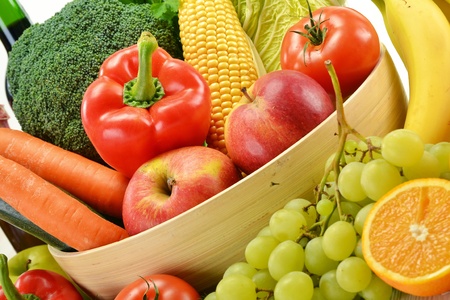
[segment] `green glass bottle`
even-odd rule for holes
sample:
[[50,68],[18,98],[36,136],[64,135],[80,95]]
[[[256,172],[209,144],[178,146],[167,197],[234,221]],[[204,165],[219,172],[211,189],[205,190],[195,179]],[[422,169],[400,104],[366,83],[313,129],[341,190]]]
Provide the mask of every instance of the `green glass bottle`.
[[[31,26],[31,22],[29,18],[23,9],[18,1],[14,0],[0,0],[0,38],[8,54],[11,50],[12,46],[16,40],[20,37],[24,30]],[[5,79],[5,88],[8,101],[12,105],[13,99],[11,93],[9,92],[9,88],[7,79]]]
[[0,0],[0,38],[7,52],[11,51],[11,48],[14,43],[20,36],[24,30],[30,27],[31,23],[28,17],[24,11],[19,3],[15,0]]
[[[9,53],[14,42],[18,39],[25,29],[31,26],[30,20],[19,3],[15,0],[0,0],[0,39],[8,54]],[[0,220],[0,226],[14,249],[18,252],[29,247],[43,243],[42,241],[27,233],[13,226],[2,220]],[[12,98],[9,92],[7,81],[5,83],[7,97],[9,102],[12,103]]]

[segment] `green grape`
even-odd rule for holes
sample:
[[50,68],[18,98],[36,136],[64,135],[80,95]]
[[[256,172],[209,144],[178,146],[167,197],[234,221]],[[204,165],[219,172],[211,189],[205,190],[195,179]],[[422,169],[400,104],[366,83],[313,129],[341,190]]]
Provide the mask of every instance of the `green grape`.
[[300,236],[305,230],[307,226],[307,222],[304,216],[300,213],[296,211],[289,209],[285,209],[283,208],[273,213],[269,221],[269,225],[273,236],[281,242],[287,240],[297,240]]
[[319,236],[310,240],[306,246],[304,251],[305,259],[305,266],[308,271],[313,274],[319,275],[319,276],[324,274],[329,271],[337,268],[339,262],[331,259],[326,256],[324,252],[322,247],[322,243],[323,237]]
[[314,289],[313,281],[309,275],[303,272],[299,271],[295,271],[287,274],[282,277],[277,283],[274,290],[274,299],[291,300],[309,300],[312,298]]
[[334,204],[331,200],[327,198],[323,198],[317,202],[316,207],[317,213],[322,216],[325,217],[329,215],[333,212],[334,208]]
[[245,258],[248,263],[252,266],[257,269],[263,269],[268,267],[268,263],[269,257],[271,253],[280,242],[272,236],[257,236],[251,240],[247,245],[245,249]]
[[217,292],[212,292],[208,294],[203,300],[217,300],[216,293]]
[[268,269],[262,269],[260,270],[259,270],[254,274],[252,279],[255,284],[257,289],[261,290],[263,291],[258,291],[257,295],[258,299],[265,299],[269,296],[269,292],[267,291],[273,291],[277,282],[270,274]]
[[390,132],[384,136],[381,147],[382,152],[382,157],[387,161],[393,165],[401,167],[414,165],[419,161],[423,154],[425,146],[419,135],[413,131],[405,129],[398,129]]
[[352,140],[353,139],[349,139],[345,141],[344,148],[345,153],[352,154],[356,153],[356,152],[358,149],[358,141]]
[[323,250],[326,256],[333,260],[340,261],[350,256],[355,248],[357,238],[356,237],[356,233],[352,224],[348,222],[344,221],[337,221],[329,226],[326,230],[323,236],[322,245]]
[[319,287],[315,287],[314,289],[313,296],[311,299],[312,300],[327,300],[322,293]]
[[385,194],[390,190],[403,182],[403,180],[401,176],[398,168],[383,159],[376,159],[367,163],[364,168],[361,175],[361,184],[365,191],[368,197],[375,201],[377,200]]
[[410,166],[406,166],[402,168],[404,176],[409,180],[421,178],[436,178],[440,177],[441,169],[439,161],[436,156],[435,156],[429,152],[425,151],[424,152],[420,160],[415,164]]
[[311,239],[305,236],[303,236],[298,242],[298,244],[304,248],[307,244],[309,241]]
[[338,182],[339,190],[341,194],[345,199],[349,201],[356,202],[364,200],[367,196],[361,184],[361,175],[364,168],[365,164],[361,162],[352,162],[344,166],[338,177]]
[[358,141],[358,150],[360,151],[364,151],[362,152],[368,151],[369,147],[368,149],[368,145],[366,141]]
[[299,244],[291,240],[287,240],[282,242],[274,249],[270,255],[268,263],[268,269],[271,275],[274,279],[278,281],[282,277],[288,273],[295,271],[302,271],[304,266],[304,261],[305,257],[303,248]]
[[380,300],[391,299],[391,296],[393,292],[393,287],[386,283],[377,276],[373,274],[370,282],[368,286],[360,292],[358,293],[363,299],[368,300]]
[[246,262],[236,262],[229,266],[225,271],[223,275],[223,277],[225,277],[232,274],[239,274],[252,278],[254,274],[255,274],[257,270],[252,266]]
[[356,215],[355,219],[354,220],[354,227],[356,232],[360,235],[362,234],[362,232],[365,220],[367,216],[372,208],[374,204],[375,203],[370,203],[359,210],[359,211]]
[[[340,204],[341,208],[341,211],[343,215],[353,218],[355,218],[357,214],[360,210],[361,206],[355,202],[342,201]],[[331,216],[329,221],[329,225],[330,225],[340,220],[341,220],[338,209],[335,209]]]
[[334,181],[336,178],[336,174],[334,170],[331,170],[328,175],[327,178],[327,180],[332,181]]
[[350,300],[354,299],[357,294],[355,293],[346,291],[340,287],[336,279],[336,270],[331,270],[326,273],[321,277],[319,285],[320,290],[325,299],[330,300]]
[[364,259],[364,258],[362,250],[362,239],[360,238],[358,238],[356,245],[353,252],[354,256]]
[[446,173],[450,172],[450,166],[449,162],[450,152],[450,142],[439,142],[431,147],[429,151],[432,154],[438,159],[440,167],[440,172],[442,173]]
[[264,227],[257,233],[257,236],[272,236],[272,234],[269,226],[268,225]]
[[349,140],[351,139],[347,140],[346,139],[344,146],[344,159],[347,164],[354,161],[358,161],[356,160],[359,159],[360,155],[360,153],[358,153],[359,148],[358,146],[358,142],[354,140]]
[[307,226],[309,227],[315,223],[317,217],[316,210],[310,201],[306,199],[300,198],[296,198],[287,202],[284,207],[286,209],[291,209],[300,212],[305,218],[307,222]]
[[369,140],[372,145],[372,147],[374,147],[381,148],[382,144],[383,138],[379,136],[370,136],[365,139],[368,140]]
[[221,279],[217,285],[216,290],[216,295],[217,299],[224,300],[256,300],[256,287],[252,279],[240,274],[233,274],[228,276]]
[[366,288],[369,284],[371,280],[372,272],[367,264],[364,259],[354,256],[350,256],[339,263],[339,264],[336,270],[336,279],[340,287],[345,290],[349,292],[359,292]]

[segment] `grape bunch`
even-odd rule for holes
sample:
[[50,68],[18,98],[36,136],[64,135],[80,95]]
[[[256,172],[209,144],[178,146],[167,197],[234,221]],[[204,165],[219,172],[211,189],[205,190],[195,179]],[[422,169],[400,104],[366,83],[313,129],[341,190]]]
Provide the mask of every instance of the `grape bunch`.
[[204,300],[252,300],[256,299],[295,300],[311,299],[316,300],[343,300],[358,299],[383,300],[390,299],[393,289],[374,274],[364,260],[361,244],[361,236],[365,219],[374,203],[388,191],[403,182],[417,178],[432,177],[450,178],[450,143],[424,144],[415,132],[404,129],[390,131],[385,137],[373,136],[367,138],[349,139],[345,137],[336,153],[331,156],[325,164],[324,177],[316,189],[314,199],[293,198],[283,207],[272,214],[268,224],[245,247],[245,261],[237,262],[229,266],[213,292],[209,293]]

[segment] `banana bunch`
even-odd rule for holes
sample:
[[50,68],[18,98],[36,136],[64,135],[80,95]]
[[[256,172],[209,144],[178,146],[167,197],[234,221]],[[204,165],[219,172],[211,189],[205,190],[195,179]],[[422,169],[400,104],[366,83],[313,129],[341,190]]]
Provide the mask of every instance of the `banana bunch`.
[[450,141],[450,11],[450,0],[373,0],[382,13],[387,31],[391,40],[407,70],[409,83],[409,105],[404,127],[418,133],[425,143],[437,143],[443,141]]

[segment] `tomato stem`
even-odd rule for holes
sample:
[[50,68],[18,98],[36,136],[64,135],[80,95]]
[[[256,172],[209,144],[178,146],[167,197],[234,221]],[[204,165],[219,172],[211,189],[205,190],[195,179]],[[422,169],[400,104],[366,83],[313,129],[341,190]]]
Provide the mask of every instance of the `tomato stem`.
[[123,96],[124,103],[130,106],[143,108],[147,108],[159,100],[164,96],[163,88],[160,82],[157,78],[152,77],[152,55],[158,47],[158,44],[155,37],[149,32],[143,31],[137,43],[139,56],[139,65],[137,78],[134,79],[125,84]]
[[324,41],[328,30],[326,27],[321,28],[321,25],[328,20],[321,20],[322,16],[322,12],[320,13],[317,22],[313,17],[312,11],[308,0],[307,3],[309,16],[310,24],[305,24],[304,28],[307,32],[298,31],[296,30],[290,31],[299,34],[308,39],[308,42],[304,44],[303,51],[303,60],[306,67],[306,55],[307,49],[310,45],[317,46],[321,45]]
[[[150,280],[152,283],[153,287],[155,291],[155,297],[151,300],[158,300],[160,295],[159,290],[155,282],[151,279]],[[144,277],[140,277],[145,281],[147,287],[145,292],[143,296],[143,300],[149,300],[147,296],[147,293],[150,289],[150,285],[148,281]]]

